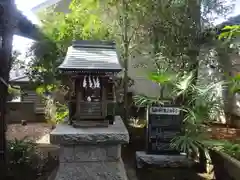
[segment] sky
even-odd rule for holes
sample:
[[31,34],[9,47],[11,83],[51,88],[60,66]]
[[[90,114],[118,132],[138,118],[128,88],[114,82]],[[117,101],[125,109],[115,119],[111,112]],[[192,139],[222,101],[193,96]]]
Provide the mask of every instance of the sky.
[[[15,2],[17,6],[18,9],[22,11],[25,16],[34,23],[37,24],[38,22],[36,17],[31,11],[32,8],[45,1],[47,0],[15,0]],[[26,53],[28,48],[32,42],[32,41],[23,37],[17,36],[15,34],[13,41],[13,49],[20,51],[23,55],[22,54],[22,58],[24,58],[24,54]],[[238,14],[240,14],[240,0],[235,0],[235,7],[232,12],[229,16],[234,16]],[[228,17],[222,18],[221,18],[216,21],[216,24],[218,24],[225,20]]]
[[[38,22],[36,17],[31,11],[32,8],[45,1],[46,0],[15,0],[15,3],[18,9],[23,12],[24,15],[30,20],[34,23],[37,24]],[[23,53],[24,55],[27,50],[32,41],[33,40],[30,40],[20,36],[16,36],[16,34],[13,39],[13,48]]]

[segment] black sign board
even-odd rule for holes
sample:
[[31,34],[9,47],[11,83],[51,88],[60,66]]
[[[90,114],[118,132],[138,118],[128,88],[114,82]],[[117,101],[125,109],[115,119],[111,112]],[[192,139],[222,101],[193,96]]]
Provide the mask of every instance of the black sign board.
[[148,111],[147,116],[148,122],[146,130],[147,137],[146,139],[147,149],[147,153],[152,154],[159,154],[170,153],[174,154],[180,153],[173,149],[172,149],[170,145],[172,139],[177,136],[176,135],[180,133],[182,120],[182,113],[180,109],[180,108],[172,106],[153,106],[148,108]]

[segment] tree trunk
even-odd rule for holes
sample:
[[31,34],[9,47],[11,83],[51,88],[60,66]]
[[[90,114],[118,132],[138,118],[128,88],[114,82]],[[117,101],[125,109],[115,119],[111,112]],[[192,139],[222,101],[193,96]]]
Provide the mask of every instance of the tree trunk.
[[[189,72],[193,72],[193,79],[192,84],[195,85],[197,84],[198,77],[199,63],[199,59],[198,59],[201,46],[200,40],[201,28],[201,0],[188,0],[188,9],[189,17],[191,17],[192,21],[192,26],[193,26],[190,30],[190,34],[191,47],[187,47],[189,48],[189,56],[191,61],[190,63]],[[195,105],[195,101],[190,101],[193,102],[189,105],[193,106]],[[193,98],[194,94],[193,94],[188,98]]]
[[124,61],[124,121],[127,121],[128,119],[128,80],[129,80],[128,76],[128,72],[129,48],[129,39],[128,34],[129,26],[128,7],[129,6],[127,0],[124,0],[122,1],[123,5],[123,23],[122,25],[124,26],[123,31],[123,40],[122,38],[124,45],[123,59]]
[[198,76],[198,72],[199,64],[198,58],[200,50],[200,46],[201,46],[200,42],[201,26],[201,0],[188,0],[188,9],[189,17],[191,17],[192,21],[192,26],[193,26],[190,30],[190,41],[192,41],[191,46],[189,50],[189,54],[191,61],[192,62],[189,70],[194,72],[194,82],[192,83],[196,84]]

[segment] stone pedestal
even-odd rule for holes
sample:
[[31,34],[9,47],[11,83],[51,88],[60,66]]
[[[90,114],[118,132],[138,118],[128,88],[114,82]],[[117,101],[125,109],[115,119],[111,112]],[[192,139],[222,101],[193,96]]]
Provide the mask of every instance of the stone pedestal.
[[125,173],[124,165],[121,158],[121,144],[129,143],[129,137],[128,132],[122,121],[120,117],[116,117],[115,124],[100,128],[75,128],[67,124],[63,124],[57,125],[56,129],[53,130],[50,135],[50,140],[52,144],[56,144],[60,145],[60,164],[55,180],[123,180],[127,180],[126,171]]
[[[147,154],[143,151],[137,151],[136,154],[136,159],[137,169],[141,169],[137,171],[138,176],[140,176],[144,179],[149,179],[153,178],[160,177],[165,180],[189,180],[196,179],[196,173],[192,167],[193,167],[193,161],[188,159],[185,155],[161,155]],[[144,171],[148,172],[146,177],[145,178],[146,174],[143,174],[141,170],[143,167]]]
[[169,168],[187,168],[192,167],[193,163],[193,161],[188,159],[185,155],[179,154],[181,155],[163,155],[147,154],[143,151],[138,151],[137,150],[136,155],[137,168],[148,167],[148,166],[150,167]]

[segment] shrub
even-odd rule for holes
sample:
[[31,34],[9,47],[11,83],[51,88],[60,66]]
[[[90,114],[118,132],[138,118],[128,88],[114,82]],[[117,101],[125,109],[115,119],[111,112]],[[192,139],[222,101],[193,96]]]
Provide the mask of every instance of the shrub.
[[16,139],[10,141],[9,140],[7,145],[8,155],[8,166],[9,174],[14,180],[31,179],[35,179],[37,174],[38,174],[40,166],[39,164],[40,159],[36,152],[36,145],[32,142],[25,138],[20,140]]
[[10,164],[28,164],[31,158],[34,154],[36,149],[35,148],[35,144],[34,146],[33,142],[29,141],[25,138],[21,140],[19,140],[17,139],[9,141],[8,144],[8,149]]
[[57,167],[58,163],[58,159],[53,158],[53,156],[49,155],[47,156],[41,155],[41,150],[40,152],[37,148],[36,144],[29,140],[25,137],[25,138],[20,140],[16,139],[8,141],[7,147],[8,153],[8,179],[15,180],[29,180],[38,179],[39,177],[43,177],[48,176],[48,175],[53,169]]
[[223,151],[233,157],[239,160],[240,160],[240,144],[230,143],[228,144],[227,144],[223,147]]
[[54,125],[59,123],[63,122],[63,120],[67,117],[69,113],[68,111],[68,107],[65,105],[63,105],[55,101],[54,100],[53,98],[49,97],[47,97],[45,101],[45,116],[48,121],[52,124]]
[[208,140],[210,141],[205,141],[204,144],[213,149],[218,150],[216,151],[221,151],[239,160],[240,160],[240,145],[239,140],[232,141],[226,140]]

